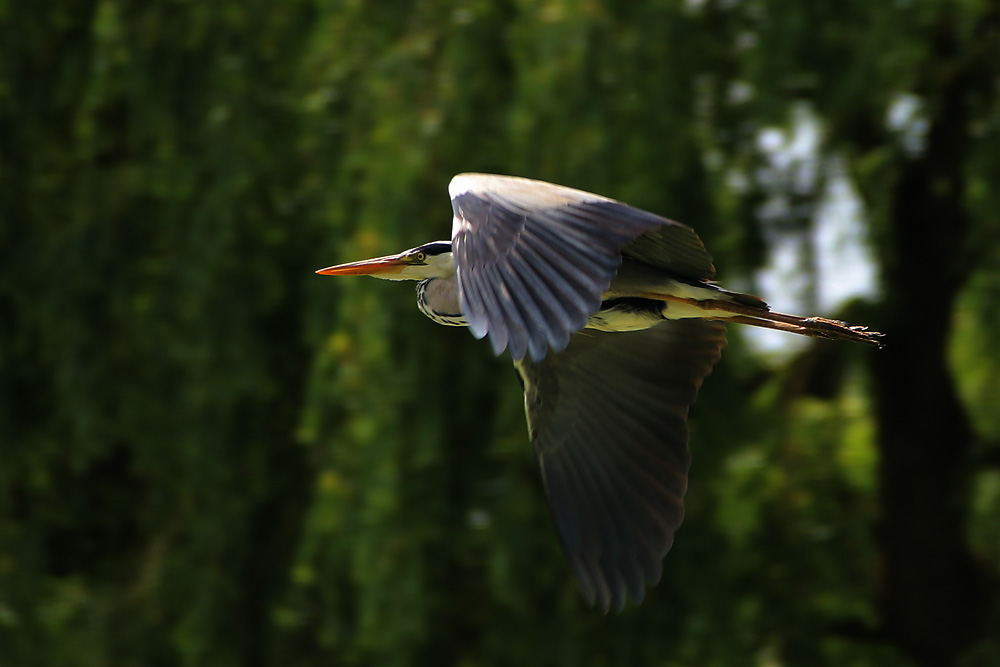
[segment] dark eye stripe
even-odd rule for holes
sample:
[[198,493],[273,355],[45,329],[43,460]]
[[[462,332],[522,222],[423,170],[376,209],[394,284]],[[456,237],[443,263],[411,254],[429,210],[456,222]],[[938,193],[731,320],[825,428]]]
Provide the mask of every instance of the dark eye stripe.
[[435,256],[452,252],[452,246],[451,242],[441,241],[426,244],[414,250],[417,252],[422,252],[429,256]]

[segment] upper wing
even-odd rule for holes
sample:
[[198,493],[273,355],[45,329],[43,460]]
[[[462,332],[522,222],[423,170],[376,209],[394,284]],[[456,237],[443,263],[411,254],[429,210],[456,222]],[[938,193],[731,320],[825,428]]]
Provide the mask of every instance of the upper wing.
[[[454,212],[453,247],[461,306],[475,337],[488,336],[497,355],[509,346],[513,358],[520,361],[528,351],[536,362],[544,358],[549,347],[558,352],[565,347],[571,334],[583,329],[590,315],[600,307],[601,300],[621,262],[622,248],[643,235],[652,233],[648,240],[637,242],[632,252],[638,260],[654,255],[652,265],[695,279],[711,274],[711,260],[694,231],[683,225],[598,195],[543,182],[514,177],[464,173],[454,178],[449,186]],[[665,243],[670,249],[669,258],[659,248]]]
[[692,280],[712,280],[715,276],[715,270],[712,259],[694,230],[680,223],[675,223],[661,227],[644,234],[622,249],[622,254],[655,267],[666,270],[680,277]]
[[611,606],[621,610],[628,595],[637,603],[644,598],[646,583],[655,584],[661,576],[661,560],[672,545],[674,530],[681,524],[689,463],[686,416],[701,384],[717,360],[726,341],[724,323],[704,320],[667,321],[641,332],[611,333],[589,330],[574,335],[565,351],[537,363],[526,359],[516,364],[524,383],[529,431],[541,470],[551,513],[561,542],[587,600],[607,610]]

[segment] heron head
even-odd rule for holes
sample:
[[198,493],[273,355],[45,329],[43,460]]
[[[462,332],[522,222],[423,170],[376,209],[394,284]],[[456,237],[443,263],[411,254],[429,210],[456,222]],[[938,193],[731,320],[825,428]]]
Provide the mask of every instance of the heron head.
[[322,275],[369,275],[377,278],[396,281],[407,280],[421,280],[433,278],[446,278],[454,275],[454,264],[452,254],[452,243],[448,241],[435,241],[392,255],[338,265],[319,270],[315,272]]

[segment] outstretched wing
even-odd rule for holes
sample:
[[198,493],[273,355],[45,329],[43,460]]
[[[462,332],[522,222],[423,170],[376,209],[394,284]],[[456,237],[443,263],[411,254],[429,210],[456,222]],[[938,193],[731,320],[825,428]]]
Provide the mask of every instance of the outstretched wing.
[[[508,347],[514,360],[521,360],[528,352],[535,361],[543,360],[549,347],[556,352],[565,348],[571,335],[584,327],[591,313],[596,312],[620,264],[623,247],[653,231],[650,240],[641,242],[634,253],[639,260],[651,253],[658,255],[655,265],[686,277],[710,277],[711,259],[693,230],[686,226],[598,195],[530,179],[480,174],[460,174],[449,185],[454,212],[453,247],[461,307],[476,338],[488,336],[496,355]],[[670,249],[667,256],[655,249],[664,245]]]
[[672,545],[674,532],[682,520],[689,459],[686,417],[704,378],[710,373],[726,342],[724,323],[704,320],[666,321],[647,330],[612,334],[588,329],[572,337],[565,351],[537,363],[526,359],[516,364],[524,384],[529,431],[541,471],[551,513],[561,542],[588,603],[621,610],[628,595],[637,603],[644,598],[646,585],[660,581],[661,561]]

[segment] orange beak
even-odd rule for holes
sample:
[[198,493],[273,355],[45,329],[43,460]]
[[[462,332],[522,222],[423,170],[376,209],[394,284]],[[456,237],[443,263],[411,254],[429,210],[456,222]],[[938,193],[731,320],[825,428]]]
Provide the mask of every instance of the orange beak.
[[400,270],[408,265],[398,255],[394,255],[347,263],[317,270],[316,274],[327,275],[376,275]]

